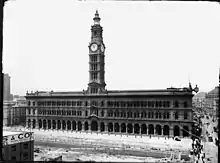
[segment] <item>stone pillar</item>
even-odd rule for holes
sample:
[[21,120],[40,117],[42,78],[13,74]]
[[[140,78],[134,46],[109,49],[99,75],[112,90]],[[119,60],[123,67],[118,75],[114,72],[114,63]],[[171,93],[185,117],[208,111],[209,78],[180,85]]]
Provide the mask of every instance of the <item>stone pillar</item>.
[[36,126],[35,124],[37,130],[38,128],[39,130],[39,123],[37,118],[36,120]]
[[66,125],[66,130],[65,128],[66,132],[68,130],[67,121],[65,121]]
[[48,120],[46,120],[46,130],[48,130]]
[[148,127],[146,127],[146,134],[149,135],[148,132]]
[[33,110],[34,108],[35,107],[31,108],[31,114],[33,117]]
[[169,132],[169,136],[172,137],[174,136],[173,128],[174,129],[171,125]]
[[173,120],[175,118],[173,116],[174,112],[172,111],[170,111],[170,119]]
[[38,108],[35,108],[35,112],[34,116],[38,116],[37,115],[38,111],[37,113]]
[[26,117],[28,117],[28,111],[30,108],[31,107],[27,107],[26,110]]
[[105,125],[105,131],[103,132],[108,132],[108,124],[107,123],[103,124]]
[[156,128],[154,124],[154,135],[156,135]]
[[26,127],[28,127],[28,117],[26,120]]
[[82,122],[82,130],[80,131],[85,131],[85,124],[86,123]]
[[78,131],[78,122],[76,122],[76,131]]
[[56,124],[56,130],[58,130],[58,122],[59,121],[55,120]]
[[98,132],[102,132],[100,130],[100,123],[96,122],[98,123]]
[[73,125],[71,120],[71,132],[73,129]]
[[161,134],[163,137],[163,127],[161,127]]
[[33,128],[33,119],[31,119],[30,124],[31,122],[30,127],[32,130]]

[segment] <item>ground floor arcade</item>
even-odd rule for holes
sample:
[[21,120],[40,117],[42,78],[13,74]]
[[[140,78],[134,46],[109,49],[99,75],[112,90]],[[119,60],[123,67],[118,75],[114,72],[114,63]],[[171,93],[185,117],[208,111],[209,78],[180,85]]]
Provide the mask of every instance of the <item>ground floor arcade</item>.
[[57,119],[50,119],[46,118],[38,119],[30,119],[32,118],[26,120],[26,126],[31,128],[46,129],[62,130],[79,131],[103,132],[116,133],[140,134],[150,135],[165,136],[175,136],[186,137],[190,136],[189,133],[191,132],[191,128],[190,124],[178,124],[172,123],[174,124],[150,122],[140,122],[136,121],[132,122],[132,121],[125,122],[114,120],[115,121],[106,120],[102,120],[94,118],[94,119],[71,120]]

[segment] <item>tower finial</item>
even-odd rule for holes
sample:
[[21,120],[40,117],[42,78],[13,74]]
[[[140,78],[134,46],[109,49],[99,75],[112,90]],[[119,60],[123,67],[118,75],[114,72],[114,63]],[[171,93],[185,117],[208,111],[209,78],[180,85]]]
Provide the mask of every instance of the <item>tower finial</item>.
[[100,20],[101,20],[99,16],[98,10],[96,10],[95,17],[93,18],[94,22],[94,24],[98,24],[99,25],[100,24]]

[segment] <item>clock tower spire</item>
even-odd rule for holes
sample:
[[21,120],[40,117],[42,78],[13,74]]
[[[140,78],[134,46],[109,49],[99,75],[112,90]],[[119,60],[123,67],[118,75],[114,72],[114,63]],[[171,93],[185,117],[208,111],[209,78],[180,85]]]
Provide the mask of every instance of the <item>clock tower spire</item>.
[[90,94],[97,94],[104,93],[106,84],[105,83],[105,71],[104,67],[105,63],[104,59],[105,57],[104,52],[105,54],[105,46],[103,40],[102,34],[103,30],[101,24],[100,26],[100,21],[101,19],[97,10],[96,11],[94,19],[93,17],[94,23],[95,24],[91,26],[91,40],[89,44],[89,79],[88,88],[87,92]]

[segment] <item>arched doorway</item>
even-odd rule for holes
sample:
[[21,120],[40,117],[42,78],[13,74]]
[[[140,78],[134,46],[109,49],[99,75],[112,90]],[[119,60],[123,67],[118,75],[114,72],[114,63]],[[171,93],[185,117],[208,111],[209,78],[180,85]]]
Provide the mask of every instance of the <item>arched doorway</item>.
[[174,126],[174,136],[180,136],[180,131],[179,126]]
[[62,120],[62,130],[65,130],[66,128],[66,121],[64,120]]
[[149,130],[148,134],[151,135],[149,134],[154,135],[154,128],[153,124],[149,124],[149,128],[148,126]]
[[42,128],[42,120],[40,118],[39,123],[39,129]]
[[84,130],[87,131],[88,129],[88,124],[87,120],[84,124]]
[[57,123],[58,123],[58,130],[61,129],[61,121],[59,119]]
[[91,123],[91,131],[98,131],[98,125],[97,121],[93,120]]
[[44,118],[43,123],[43,129],[46,129],[46,120]]
[[105,131],[105,127],[104,122],[101,122],[100,125],[100,131],[103,132]]
[[32,120],[28,119],[28,128],[32,127],[31,126],[31,121]]
[[135,134],[139,134],[140,133],[140,129],[139,124],[135,124],[134,127],[134,132]]
[[71,123],[68,119],[67,124],[67,130],[71,130]]
[[78,121],[78,131],[81,131],[82,129],[82,125],[81,121]]
[[189,135],[189,130],[188,126],[183,126],[183,131],[182,129],[183,133],[183,137],[188,137]]
[[126,127],[125,123],[122,123],[121,126],[121,132],[124,133],[126,132]]
[[110,123],[108,125],[108,132],[113,132],[113,125],[114,124]]
[[141,127],[141,134],[147,134],[147,129],[146,124],[142,124]]
[[162,131],[161,133],[161,126],[160,125],[156,125],[156,133],[157,135],[161,135]]
[[73,120],[72,123],[72,130],[76,130],[76,121]]
[[129,123],[127,126],[127,132],[129,133],[133,133],[133,125]]
[[114,128],[115,132],[119,132],[119,124],[117,123],[115,123]]
[[33,119],[33,124],[32,122],[33,129],[36,128],[36,121],[37,120]]
[[163,130],[163,135],[165,135],[169,136],[169,130],[170,130],[168,125],[164,125]]
[[48,129],[51,129],[51,120],[48,120]]
[[56,121],[54,119],[52,122],[53,129],[56,129]]

